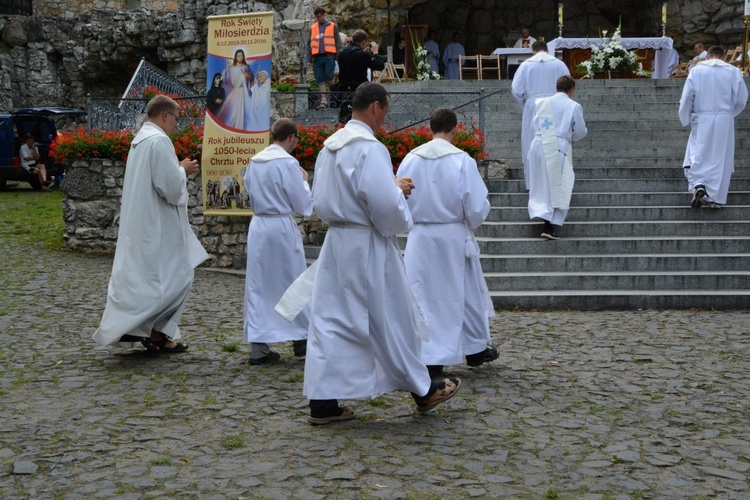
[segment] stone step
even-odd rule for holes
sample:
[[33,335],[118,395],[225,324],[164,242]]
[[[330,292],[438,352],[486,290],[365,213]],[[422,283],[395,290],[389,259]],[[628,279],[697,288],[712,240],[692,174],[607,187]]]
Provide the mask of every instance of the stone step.
[[603,290],[575,291],[552,293],[546,290],[526,291],[490,291],[495,309],[520,310],[538,309],[545,310],[613,310],[666,309],[746,309],[750,303],[750,291],[731,289],[724,290],[684,289],[673,289],[613,290]]
[[[567,221],[558,232],[563,238],[592,238],[601,237],[606,238],[635,237],[643,235],[652,235],[662,237],[681,237],[685,238],[704,237],[726,237],[746,235],[750,236],[750,220],[740,220],[728,221],[710,214],[711,210],[701,211],[701,215],[710,215],[711,219],[697,218],[684,220],[634,221],[627,220],[621,221]],[[527,220],[516,222],[486,222],[476,229],[475,233],[477,237],[504,239],[525,238],[537,237],[541,233],[542,223],[538,221],[531,221]]]
[[[604,192],[580,193],[572,192],[571,203],[572,208],[581,207],[630,206],[656,207],[667,206],[684,206],[690,201],[691,197],[685,190],[681,192]],[[490,205],[496,208],[511,207],[527,207],[529,194],[524,192],[500,193],[491,192],[489,195]],[[750,191],[730,191],[728,198],[728,205],[722,210],[728,210],[734,206],[750,205]],[[710,210],[702,208],[701,211]]]
[[[480,253],[488,255],[514,255],[518,254],[539,255],[561,255],[565,254],[588,255],[617,254],[663,254],[746,253],[750,247],[750,236],[696,236],[688,238],[680,236],[663,236],[657,235],[617,237],[606,235],[594,237],[565,237],[556,241],[543,240],[536,235],[528,238],[510,238],[500,239],[484,237],[477,237]],[[398,241],[403,245],[404,239]]]
[[[688,182],[684,179],[675,178],[671,179],[654,179],[650,180],[636,179],[623,180],[611,179],[585,179],[575,180],[574,193],[610,192],[616,189],[621,192],[652,192],[656,191],[663,192],[686,192]],[[519,179],[492,181],[487,182],[490,192],[497,193],[505,192],[509,193],[525,191],[524,181]],[[731,190],[750,191],[750,178],[740,178],[731,180]]]
[[503,290],[526,291],[538,290],[555,291],[605,290],[652,289],[702,289],[711,290],[747,288],[750,284],[750,269],[739,271],[654,271],[596,272],[554,272],[538,273],[522,272],[500,273],[484,273],[489,290]]
[[[680,206],[639,206],[571,207],[566,218],[566,225],[573,222],[586,221],[683,221],[695,221],[699,216],[701,224],[713,221],[743,221],[750,220],[750,205],[732,206],[725,207],[720,210],[708,208],[702,209],[697,213],[695,209],[691,208],[687,202]],[[492,208],[485,223],[521,222],[529,220],[527,206],[521,207],[512,207]],[[686,201],[690,198],[686,195]]]
[[552,255],[480,255],[482,270],[487,273],[501,273],[524,272],[530,273],[549,272],[607,272],[684,271],[750,271],[750,253],[667,254],[621,254],[595,255],[558,254]]
[[[593,166],[580,166],[576,165],[574,169],[576,180],[591,179],[620,179],[624,180],[639,179],[678,179],[685,180],[684,172],[680,165],[677,169],[673,166],[655,165],[646,166],[636,165],[614,165],[603,168],[602,165]],[[750,178],[750,165],[743,165],[737,168],[732,176],[733,179]],[[523,168],[519,166],[511,166],[509,169],[510,179],[520,180],[523,176]]]

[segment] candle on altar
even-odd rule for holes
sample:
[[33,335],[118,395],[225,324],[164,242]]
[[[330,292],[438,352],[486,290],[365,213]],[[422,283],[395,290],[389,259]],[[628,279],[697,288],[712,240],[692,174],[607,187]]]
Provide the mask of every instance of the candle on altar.
[[662,6],[662,24],[666,25],[667,21],[667,2],[665,1]]
[[[563,24],[563,4],[561,1],[558,5],[558,24],[561,25]],[[748,1],[749,4],[750,2],[750,0],[746,0]]]

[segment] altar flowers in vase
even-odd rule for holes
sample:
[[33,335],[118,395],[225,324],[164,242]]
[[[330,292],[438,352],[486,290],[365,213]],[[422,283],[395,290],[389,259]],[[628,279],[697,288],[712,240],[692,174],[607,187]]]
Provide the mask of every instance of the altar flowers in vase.
[[578,73],[585,73],[585,77],[593,78],[595,74],[600,74],[604,73],[607,77],[611,77],[611,72],[631,72],[638,76],[650,76],[650,72],[644,70],[639,57],[634,51],[628,51],[622,46],[621,25],[619,25],[610,39],[602,38],[603,42],[600,47],[591,43],[591,49],[592,53],[591,58],[581,63],[577,67]]

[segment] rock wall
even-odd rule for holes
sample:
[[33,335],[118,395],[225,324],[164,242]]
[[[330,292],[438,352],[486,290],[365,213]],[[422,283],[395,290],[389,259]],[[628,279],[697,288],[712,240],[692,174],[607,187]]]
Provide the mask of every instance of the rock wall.
[[[117,240],[119,212],[125,168],[125,162],[100,159],[88,159],[74,162],[68,169],[61,187],[67,196],[63,203],[63,214],[65,225],[64,239],[67,247],[73,250],[100,253],[114,253]],[[188,180],[189,201],[188,210],[190,223],[210,257],[205,266],[241,269],[245,267],[247,234],[250,217],[228,216],[204,217],[200,190],[201,180],[199,175]],[[296,217],[305,245],[322,243],[323,224],[315,214],[309,217]]]
[[[205,42],[207,30],[206,16],[256,11],[275,11],[274,58],[274,76],[299,76],[301,63],[300,40],[305,38],[315,2],[311,0],[271,0],[267,3],[223,0],[35,0],[33,16],[0,16],[0,112],[35,105],[60,105],[84,107],[86,95],[109,97],[121,95],[142,57],[199,91],[205,89]],[[556,1],[532,2],[521,0],[392,0],[390,10],[384,0],[326,0],[319,2],[345,33],[364,27],[374,39],[385,42],[389,32],[389,11],[391,32],[396,33],[403,24],[426,24],[437,30],[441,44],[445,46],[455,30],[462,33],[468,53],[489,52],[503,41],[511,41],[521,25],[529,25],[533,34],[550,39],[556,36]],[[742,39],[742,4],[735,0],[669,0],[668,35],[674,38],[676,47],[685,58],[696,41],[735,47]],[[621,17],[625,36],[652,36],[660,33],[660,0],[567,0],[565,4],[565,36],[596,36],[600,29],[612,29]]]
[[[65,223],[64,239],[67,247],[77,251],[104,253],[113,253],[117,242],[119,211],[126,163],[120,161],[97,159],[86,159],[74,162],[68,169],[61,187],[66,195],[63,205],[63,216]],[[201,180],[199,175],[188,179],[189,202],[188,209],[190,224],[210,257],[203,266],[241,269],[245,268],[247,231],[251,217],[229,216],[204,216],[202,207]],[[295,216],[304,245],[318,245],[322,244],[327,227],[314,212],[310,217]],[[508,168],[504,161],[486,160],[479,163],[479,170],[485,179],[503,179],[509,177]]]

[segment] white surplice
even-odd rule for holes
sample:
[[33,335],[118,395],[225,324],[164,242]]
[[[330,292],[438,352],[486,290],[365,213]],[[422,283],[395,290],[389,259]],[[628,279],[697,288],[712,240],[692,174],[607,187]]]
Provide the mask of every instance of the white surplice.
[[430,71],[435,73],[439,73],[439,67],[440,51],[439,46],[437,42],[433,40],[429,40],[424,43],[424,48],[428,53],[428,59],[430,66]]
[[[554,96],[538,100],[533,125],[534,139],[531,144],[528,157],[529,169],[529,193],[528,212],[531,219],[538,218],[546,220],[555,225],[562,225],[567,215],[575,177],[572,162],[572,142],[584,138],[587,133],[582,107],[565,93],[559,91]],[[551,133],[546,148],[542,130]]]
[[312,199],[308,183],[303,178],[297,160],[278,145],[272,144],[253,157],[246,170],[243,180],[253,214],[248,231],[244,315],[244,337],[247,342],[270,343],[307,339],[308,315],[306,310],[299,314],[293,322],[288,322],[274,311],[274,307],[287,288],[307,268],[300,232],[294,218],[294,212],[307,216],[312,213]]
[[465,56],[465,50],[463,45],[457,42],[453,42],[448,44],[444,51],[442,58],[445,68],[445,79],[459,79],[460,75],[459,68],[459,55]]
[[532,125],[535,109],[535,103],[538,98],[552,96],[556,91],[556,83],[559,77],[570,74],[567,66],[561,61],[544,51],[540,51],[520,65],[513,78],[511,90],[512,94],[523,107],[521,133],[522,155],[522,161],[524,165],[525,188],[529,190],[528,177],[528,168],[526,160],[531,142],[534,138],[533,125]]
[[428,365],[451,365],[461,363],[465,355],[480,353],[491,343],[488,317],[494,316],[494,309],[481,268],[478,246],[473,232],[486,218],[490,210],[487,188],[478,171],[476,163],[469,155],[443,139],[437,138],[411,151],[401,163],[396,177],[411,177],[415,187],[408,200],[412,215],[414,226],[409,234],[404,259],[408,276],[420,305],[426,315],[430,331],[430,341],[422,344],[422,361]]
[[352,120],[326,140],[316,162],[313,192],[314,210],[330,226],[317,262],[310,307],[310,324],[304,382],[304,395],[310,399],[330,399],[375,397],[390,390],[399,389],[424,395],[430,388],[429,373],[420,358],[421,341],[418,333],[424,329],[415,298],[409,284],[395,236],[412,228],[411,215],[402,191],[396,186],[388,150],[374,136],[372,130],[363,122]]
[[731,176],[734,171],[734,153],[735,143],[734,118],[744,110],[748,99],[748,89],[740,73],[739,69],[718,59],[710,59],[698,63],[689,73],[684,86],[679,107],[679,117],[683,126],[691,125],[691,129],[683,165],[690,168],[685,170],[689,191],[693,192],[697,185],[705,186],[708,199],[722,205],[726,203]]
[[107,302],[100,326],[92,337],[98,345],[111,345],[125,335],[149,337],[153,328],[175,340],[180,338],[178,323],[183,312],[193,280],[194,268],[208,257],[189,224],[187,213],[188,195],[185,172],[179,165],[172,142],[161,128],[150,122],[146,122],[133,140],[126,164],[119,221],[118,238],[108,290]]

